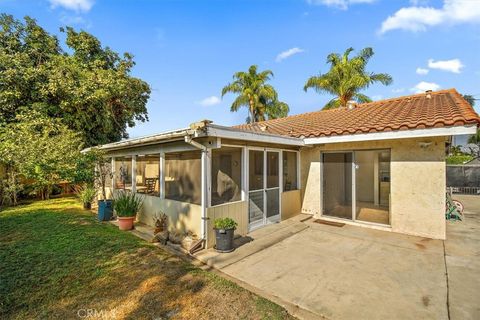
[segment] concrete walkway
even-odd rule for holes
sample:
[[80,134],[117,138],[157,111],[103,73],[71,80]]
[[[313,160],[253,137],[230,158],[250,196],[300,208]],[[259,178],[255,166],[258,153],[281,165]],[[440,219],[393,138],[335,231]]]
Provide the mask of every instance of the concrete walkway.
[[480,196],[466,196],[454,195],[454,199],[460,200],[465,205],[465,222],[449,222],[447,225],[447,239],[445,243],[446,258],[449,283],[449,304],[450,315],[451,319],[480,319]]
[[478,303],[480,286],[479,280],[480,264],[478,257],[480,240],[479,197],[464,201],[468,211],[466,222],[448,222],[448,239],[445,243],[445,252],[443,241],[396,234],[352,226],[337,227],[313,223],[311,219],[302,223],[298,218],[267,227],[251,233],[253,240],[229,254],[218,254],[210,250],[196,254],[196,258],[230,276],[240,280],[268,295],[276,297],[318,316],[330,319],[480,319]]

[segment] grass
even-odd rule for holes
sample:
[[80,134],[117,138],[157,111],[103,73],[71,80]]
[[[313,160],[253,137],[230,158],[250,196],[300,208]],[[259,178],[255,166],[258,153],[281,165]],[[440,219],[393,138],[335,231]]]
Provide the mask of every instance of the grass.
[[165,319],[291,319],[283,308],[244,289],[214,274],[203,271],[171,254],[126,232],[120,232],[113,224],[97,222],[91,212],[83,210],[78,202],[71,197],[37,202],[0,211],[0,319],[52,318],[65,318]]

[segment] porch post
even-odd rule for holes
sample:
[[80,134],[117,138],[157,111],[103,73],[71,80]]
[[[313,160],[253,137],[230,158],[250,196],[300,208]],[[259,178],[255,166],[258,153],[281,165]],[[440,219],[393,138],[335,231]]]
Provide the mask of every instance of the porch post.
[[111,190],[112,196],[113,198],[113,193],[115,189],[115,157],[112,157],[111,160],[111,170],[112,174],[111,181]]
[[161,152],[159,156],[160,157],[159,166],[159,195],[160,199],[165,199],[165,152]]
[[242,198],[242,201],[247,201],[248,189],[248,149],[245,145],[243,148],[242,146],[242,159],[241,163],[242,167],[241,166],[242,175],[241,179],[242,183],[241,194]]
[[132,155],[132,170],[131,174],[132,178],[132,192],[135,193],[136,193],[136,155]]
[[210,182],[209,176],[210,170],[210,149],[204,149],[201,153],[201,221],[201,237],[206,240],[207,238],[207,209],[210,205],[210,196],[209,198]]

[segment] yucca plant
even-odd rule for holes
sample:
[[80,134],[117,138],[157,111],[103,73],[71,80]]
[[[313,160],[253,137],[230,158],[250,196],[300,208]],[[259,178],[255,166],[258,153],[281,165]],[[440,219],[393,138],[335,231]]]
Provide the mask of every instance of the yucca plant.
[[145,197],[128,191],[119,190],[116,194],[114,198],[114,208],[116,212],[118,217],[133,217],[139,212],[143,205],[144,198]]
[[84,208],[86,209],[90,209],[91,208],[91,204],[95,198],[97,194],[96,190],[93,187],[85,185],[86,186],[79,186],[75,188],[75,191],[78,197],[83,204]]

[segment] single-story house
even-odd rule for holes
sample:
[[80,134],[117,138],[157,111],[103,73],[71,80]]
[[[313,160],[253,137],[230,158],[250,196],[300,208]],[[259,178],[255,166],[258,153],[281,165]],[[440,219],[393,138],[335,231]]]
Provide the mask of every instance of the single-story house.
[[245,235],[255,229],[289,218],[300,213],[312,214],[315,218],[382,230],[444,240],[446,236],[445,210],[446,168],[445,164],[446,144],[456,135],[475,133],[480,120],[473,109],[454,88],[361,104],[351,103],[346,107],[289,116],[284,118],[231,127],[221,126],[206,120],[191,124],[186,128],[99,146],[111,157],[115,175],[110,184],[111,189],[126,189],[145,195],[144,207],[138,216],[139,221],[152,225],[155,216],[162,212],[168,214],[170,228],[193,233],[206,240],[208,248],[214,244],[213,220],[218,217],[230,217],[238,222],[237,234]]

